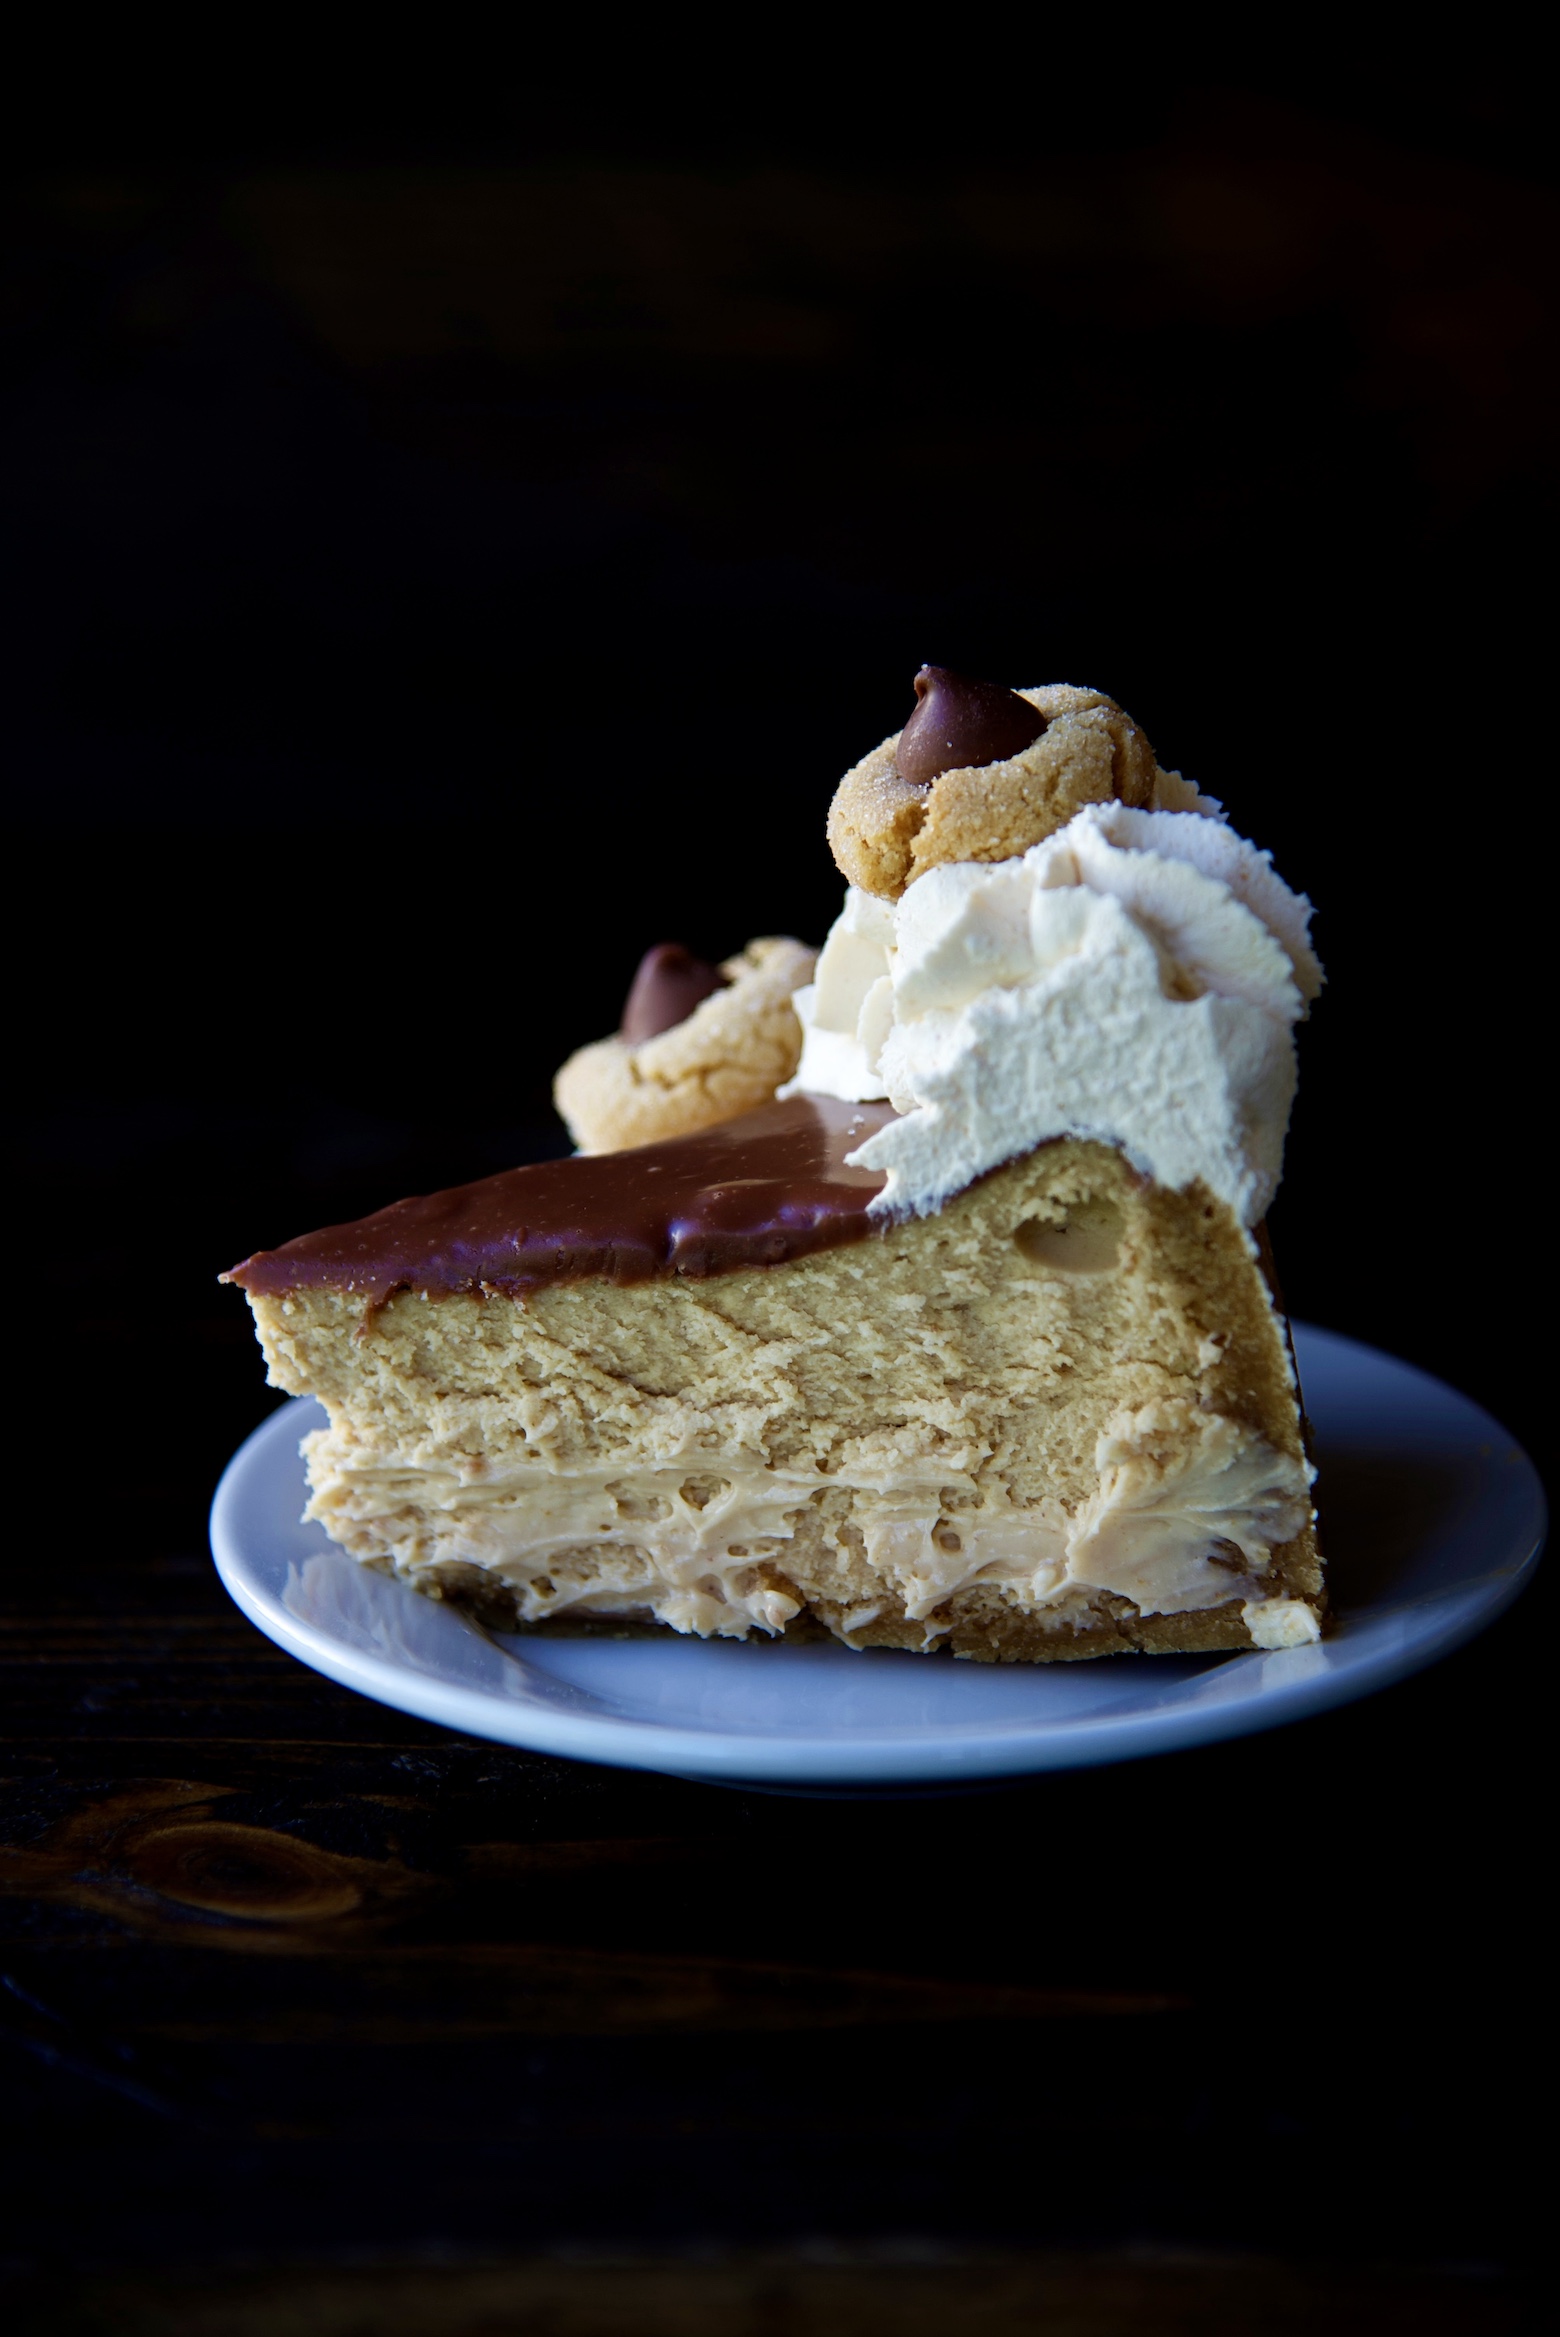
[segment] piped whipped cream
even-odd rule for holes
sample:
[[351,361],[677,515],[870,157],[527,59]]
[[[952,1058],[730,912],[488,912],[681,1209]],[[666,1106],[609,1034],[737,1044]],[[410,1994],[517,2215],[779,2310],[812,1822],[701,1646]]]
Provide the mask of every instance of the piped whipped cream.
[[1089,806],[1045,842],[1006,862],[938,865],[910,886],[897,905],[852,889],[819,959],[815,981],[794,994],[806,1038],[791,1087],[861,1102],[886,1097],[901,1116],[849,1157],[888,1178],[873,1210],[895,1217],[929,1214],[981,1174],[1051,1138],[1068,1134],[1115,1143],[1155,1182],[1179,1190],[1199,1179],[1249,1226],[1263,1216],[1277,1187],[1296,1078],[1294,1031],[1324,979],[1309,941],[1310,903],[1281,882],[1267,855],[1203,812],[1145,812],[1116,803]]

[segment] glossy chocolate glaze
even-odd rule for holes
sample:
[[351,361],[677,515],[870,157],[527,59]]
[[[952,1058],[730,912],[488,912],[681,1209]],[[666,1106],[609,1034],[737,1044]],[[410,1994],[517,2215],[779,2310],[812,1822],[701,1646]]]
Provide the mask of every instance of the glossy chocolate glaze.
[[851,1104],[820,1096],[797,1096],[687,1137],[618,1152],[529,1165],[429,1196],[402,1200],[362,1220],[305,1235],[275,1250],[258,1252],[223,1277],[251,1291],[277,1293],[304,1287],[346,1287],[374,1308],[403,1287],[442,1294],[484,1289],[517,1296],[556,1282],[598,1277],[623,1284],[670,1277],[702,1278],[753,1266],[777,1264],[881,1231],[867,1208],[886,1180],[872,1171],[845,1166],[845,1156],[894,1116],[886,1104]]

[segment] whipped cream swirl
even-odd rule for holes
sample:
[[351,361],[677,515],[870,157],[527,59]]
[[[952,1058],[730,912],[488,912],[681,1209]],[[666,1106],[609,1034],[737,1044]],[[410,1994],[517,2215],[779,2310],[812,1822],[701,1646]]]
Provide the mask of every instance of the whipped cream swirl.
[[1051,1138],[1068,1134],[1116,1143],[1155,1182],[1180,1190],[1199,1179],[1249,1226],[1262,1217],[1277,1187],[1296,1077],[1293,1031],[1323,982],[1308,936],[1311,905],[1279,879],[1267,855],[1203,812],[1144,812],[1114,803],[1088,806],[1064,828],[1018,858],[933,867],[894,904],[852,889],[819,959],[815,981],[794,994],[805,1037],[798,1074],[789,1087],[860,1101],[887,1097],[901,1116],[849,1157],[889,1179],[873,1208],[896,1218],[929,1214],[981,1174]]

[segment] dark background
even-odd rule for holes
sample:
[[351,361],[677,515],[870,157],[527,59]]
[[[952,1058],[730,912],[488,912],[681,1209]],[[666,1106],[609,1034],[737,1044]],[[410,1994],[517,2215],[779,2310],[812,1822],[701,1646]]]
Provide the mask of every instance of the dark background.
[[[1528,1328],[1550,1248],[1537,1099],[1553,1019],[1543,831],[1552,792],[1554,194],[1535,86],[1518,59],[1456,75],[1094,73],[1049,81],[918,57],[867,96],[773,61],[726,106],[614,73],[444,82],[344,113],[339,89],[249,84],[219,107],[56,105],[12,143],[3,463],[12,1087],[21,1106],[14,1246],[37,1409],[19,1446],[31,1522],[13,1546],[15,1843],[48,1842],[74,1880],[18,1915],[15,2080],[27,2102],[17,2268],[601,2240],[789,2246],[801,2234],[1030,2248],[1192,2247],[1500,2268],[1520,2254],[1525,2070],[1489,2038],[1531,1987],[1533,1602],[1430,1678],[1287,1736],[966,1804],[871,1813],[764,1802],[463,1747],[273,1661],[209,1579],[201,1519],[222,1460],[271,1403],[226,1264],[303,1228],[564,1145],[548,1086],[566,1052],[611,1027],[638,953],[667,935],[717,956],[770,929],[820,938],[839,902],[822,821],[838,773],[903,718],[918,662],[1106,688],[1315,902],[1329,986],[1302,1041],[1302,1090],[1273,1234],[1294,1312],[1410,1356],[1543,1444]],[[608,1972],[591,2015],[494,2014],[481,2049],[435,2035],[442,1977],[405,1978],[398,2016],[429,2046],[392,2115],[382,2033],[308,1982],[268,2028],[173,2044],[163,2000],[211,1974],[146,1879],[93,1900],[69,1826],[172,1777],[325,1856],[373,1857],[387,1762],[416,1771],[425,1868],[453,1872],[472,1842],[654,1846],[450,1918],[449,1940],[782,1961],[978,1992],[820,2026],[672,2011],[647,2043]],[[1195,2009],[1089,2026],[999,1996],[1017,1987],[1114,1989]],[[87,2168],[100,2211],[90,2248],[60,2207],[62,2168]],[[1241,2042],[1252,1992],[1298,2039],[1269,2057]],[[1277,1859],[1249,1847],[1272,1811],[1302,1847]],[[432,2161],[407,2200],[383,2152]]]

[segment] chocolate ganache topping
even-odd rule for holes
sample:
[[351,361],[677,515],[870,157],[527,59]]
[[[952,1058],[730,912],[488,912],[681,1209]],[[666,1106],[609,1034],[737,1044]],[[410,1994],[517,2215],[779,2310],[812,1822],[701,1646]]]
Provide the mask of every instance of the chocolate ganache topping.
[[705,998],[728,986],[727,977],[715,966],[700,959],[679,944],[664,942],[647,951],[637,970],[624,1007],[619,1036],[634,1046],[681,1024]]
[[845,1156],[895,1117],[889,1107],[800,1094],[687,1137],[627,1150],[529,1165],[428,1196],[402,1200],[362,1220],[309,1233],[275,1250],[258,1252],[222,1278],[250,1290],[276,1293],[322,1286],[350,1289],[372,1310],[402,1288],[442,1294],[483,1290],[517,1297],[555,1282],[600,1278],[620,1284],[675,1277],[699,1279],[748,1267],[773,1265],[881,1232],[867,1208],[886,1180],[872,1171],[846,1166]]
[[1008,759],[1034,742],[1048,727],[1046,718],[1014,691],[937,666],[922,665],[914,681],[917,703],[901,734],[895,754],[895,766],[901,778],[914,785],[928,785],[947,770],[981,766]]

